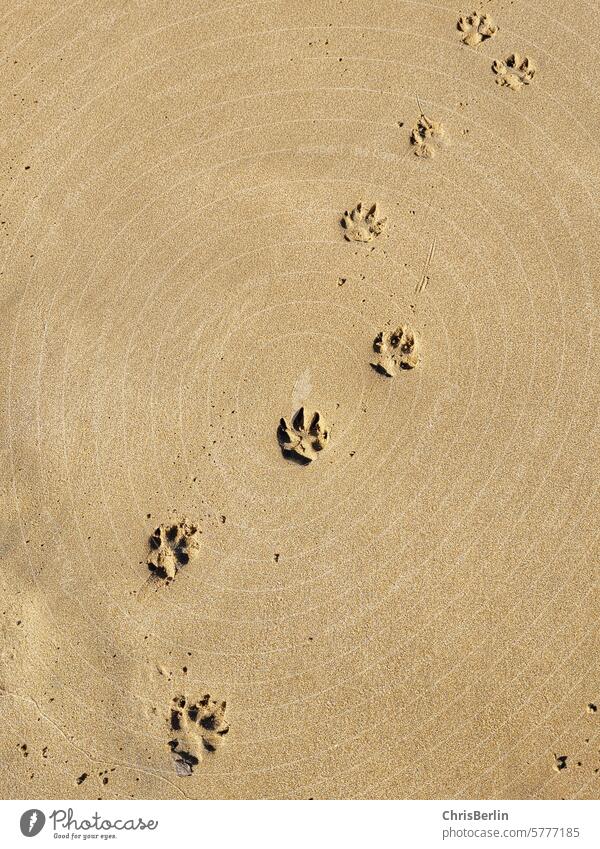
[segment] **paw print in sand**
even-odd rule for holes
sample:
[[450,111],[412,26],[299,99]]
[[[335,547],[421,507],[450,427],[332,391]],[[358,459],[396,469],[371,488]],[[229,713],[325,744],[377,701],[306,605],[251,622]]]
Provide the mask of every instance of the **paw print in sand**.
[[344,236],[347,241],[369,242],[376,236],[380,235],[387,227],[387,218],[379,218],[378,206],[375,202],[366,212],[361,201],[351,212],[345,211],[340,223],[345,231]]
[[178,776],[190,776],[201,761],[204,754],[215,752],[229,730],[229,726],[225,721],[226,702],[213,699],[207,694],[196,702],[191,702],[183,695],[178,695],[173,699],[169,718],[169,726],[174,735],[168,743]]
[[503,86],[506,86],[515,91],[520,90],[522,87],[531,83],[536,72],[536,69],[532,61],[527,57],[521,58],[519,54],[513,53],[505,61],[499,60],[495,60],[492,66],[492,70],[496,76],[496,83]]
[[392,377],[396,376],[401,369],[412,369],[420,362],[420,341],[418,335],[407,325],[401,325],[393,331],[383,331],[378,334],[373,343],[373,349],[377,355],[376,359],[371,362],[372,367],[377,371],[387,376]]
[[197,526],[185,519],[178,523],[158,526],[150,537],[150,553],[147,559],[148,568],[154,577],[170,584],[181,567],[186,565],[199,549],[199,530]]
[[317,453],[324,449],[329,440],[330,434],[329,428],[324,422],[319,412],[309,413],[302,407],[296,412],[289,425],[285,418],[281,418],[277,431],[278,439],[283,455],[302,464],[308,464],[316,457]]
[[429,118],[422,113],[411,133],[410,140],[414,148],[414,152],[416,156],[428,158],[433,158],[437,150],[441,145],[445,135],[445,131],[442,123]]
[[487,14],[480,14],[474,12],[469,15],[461,16],[457,23],[457,27],[463,34],[461,41],[468,46],[476,46],[482,42],[495,36],[498,31],[498,27]]

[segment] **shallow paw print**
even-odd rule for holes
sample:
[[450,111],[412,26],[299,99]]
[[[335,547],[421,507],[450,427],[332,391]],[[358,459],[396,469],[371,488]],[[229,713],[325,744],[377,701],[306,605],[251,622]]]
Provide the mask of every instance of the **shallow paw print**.
[[330,435],[330,430],[323,420],[318,411],[311,414],[302,406],[292,418],[290,425],[285,418],[281,418],[277,431],[277,436],[282,452],[286,457],[302,464],[308,464],[315,458],[317,454],[325,448],[329,441]]
[[212,754],[220,746],[230,727],[225,720],[226,702],[213,699],[207,694],[196,702],[191,702],[183,695],[178,695],[173,699],[168,722],[170,729],[175,734],[168,742],[177,775],[182,777],[191,775],[207,753]]
[[387,218],[379,218],[378,204],[374,203],[366,212],[361,201],[351,212],[345,211],[341,220],[341,224],[345,231],[344,236],[347,241],[369,242],[376,236],[380,235],[387,227]]
[[178,523],[161,525],[155,529],[150,538],[150,553],[147,559],[148,568],[155,578],[171,583],[181,567],[186,565],[199,549],[199,536],[200,532],[197,526],[185,519]]
[[445,130],[442,123],[429,118],[422,113],[417,123],[412,129],[410,139],[412,145],[416,156],[427,158],[433,158],[441,145],[443,144],[445,136]]
[[492,66],[493,73],[496,75],[496,83],[502,86],[506,86],[515,91],[519,91],[522,87],[531,83],[536,72],[536,68],[533,62],[527,57],[521,58],[519,54],[513,53],[505,61],[499,60],[495,60]]
[[461,41],[468,46],[476,46],[484,41],[494,37],[498,31],[498,27],[490,17],[486,14],[479,14],[473,11],[471,14],[460,17],[457,23],[457,27],[463,34]]
[[372,367],[380,373],[393,378],[403,369],[411,369],[418,365],[421,357],[420,350],[420,340],[416,332],[407,325],[401,325],[393,331],[383,331],[378,334],[373,343],[373,349],[377,356],[371,363]]

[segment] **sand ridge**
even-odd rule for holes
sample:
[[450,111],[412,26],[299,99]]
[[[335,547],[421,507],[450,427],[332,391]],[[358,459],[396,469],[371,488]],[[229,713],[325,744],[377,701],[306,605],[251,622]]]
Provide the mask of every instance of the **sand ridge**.
[[[8,5],[3,19],[2,222],[2,578],[0,685],[3,795],[18,798],[599,797],[598,652],[597,518],[599,381],[597,373],[598,181],[595,38],[584,3],[535,5],[485,4],[485,9],[321,2],[293,8],[277,0],[240,7],[179,1],[167,5],[110,1],[70,9],[43,2]],[[287,446],[312,461],[291,463]]]

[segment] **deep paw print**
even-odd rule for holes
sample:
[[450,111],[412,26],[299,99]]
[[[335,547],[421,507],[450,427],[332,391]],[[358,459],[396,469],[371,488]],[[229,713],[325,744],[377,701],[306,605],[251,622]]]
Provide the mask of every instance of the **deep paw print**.
[[393,331],[383,331],[378,334],[373,343],[373,349],[377,356],[371,363],[372,367],[380,373],[390,377],[396,376],[401,369],[411,369],[418,365],[421,357],[420,350],[420,340],[416,332],[407,325],[401,325]]
[[310,413],[302,407],[296,412],[289,425],[285,418],[281,418],[277,432],[278,439],[283,455],[302,464],[309,464],[320,451],[324,449],[329,441],[330,435],[330,430],[323,420],[319,412]]
[[366,212],[362,203],[360,201],[351,212],[345,211],[341,220],[341,224],[345,231],[344,235],[346,240],[350,241],[367,242],[371,241],[374,237],[380,235],[387,227],[387,218],[379,218],[378,206],[375,202]]
[[437,150],[443,143],[445,135],[445,130],[442,123],[429,118],[422,113],[417,123],[413,128],[411,132],[410,140],[416,156],[427,158],[433,158]]
[[515,91],[519,91],[522,87],[531,83],[536,72],[536,68],[533,62],[527,57],[522,58],[519,54],[513,53],[505,61],[499,60],[495,60],[492,66],[492,70],[496,76],[496,83],[502,86],[506,86]]
[[164,524],[157,527],[150,537],[150,552],[147,559],[147,565],[153,576],[168,583],[172,581],[181,567],[185,566],[197,552],[199,548],[199,536],[200,532],[197,526],[186,520],[173,524]]
[[457,27],[463,34],[461,41],[468,46],[476,46],[484,41],[494,37],[498,31],[498,27],[490,17],[486,14],[479,14],[473,11],[471,14],[460,17],[457,23]]
[[192,774],[195,768],[201,762],[204,755],[214,753],[223,741],[223,737],[229,732],[229,726],[225,720],[226,702],[213,699],[207,694],[196,702],[189,701],[183,694],[173,698],[169,719],[169,727],[174,736],[168,742],[177,775],[184,777]]

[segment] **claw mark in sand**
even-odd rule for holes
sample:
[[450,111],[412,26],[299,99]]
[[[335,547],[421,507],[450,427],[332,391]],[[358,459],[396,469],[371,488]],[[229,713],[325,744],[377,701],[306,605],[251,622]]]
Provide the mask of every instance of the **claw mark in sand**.
[[319,411],[309,414],[305,407],[301,407],[291,419],[291,425],[282,417],[277,430],[277,436],[283,455],[301,464],[308,464],[324,449],[329,441],[330,429],[323,420]]

